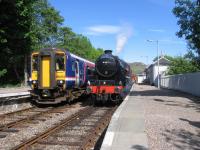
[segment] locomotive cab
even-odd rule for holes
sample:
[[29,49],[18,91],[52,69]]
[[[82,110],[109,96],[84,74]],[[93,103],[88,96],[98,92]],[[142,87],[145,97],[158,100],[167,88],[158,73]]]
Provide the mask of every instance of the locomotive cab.
[[41,51],[33,53],[31,57],[31,80],[32,80],[31,84],[32,90],[31,94],[34,99],[39,102],[40,101],[50,100],[55,101],[55,98],[59,98],[62,94],[64,97],[64,91],[66,87],[65,78],[66,67],[65,52],[61,50],[43,49]]

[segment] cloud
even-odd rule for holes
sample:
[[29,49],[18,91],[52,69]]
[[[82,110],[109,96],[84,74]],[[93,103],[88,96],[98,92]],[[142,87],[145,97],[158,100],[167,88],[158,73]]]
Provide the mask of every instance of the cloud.
[[83,34],[98,36],[104,35],[111,34],[115,36],[116,36],[116,53],[117,53],[121,52],[128,40],[132,35],[133,30],[131,25],[127,23],[125,23],[121,25],[116,26],[118,25],[101,25],[91,26],[86,28],[86,32]]
[[121,29],[121,27],[120,26],[106,25],[99,25],[95,26],[91,26],[86,28],[86,34],[89,35],[96,35],[111,34],[117,34]]
[[166,31],[163,29],[150,29],[147,31],[153,32],[164,33]]

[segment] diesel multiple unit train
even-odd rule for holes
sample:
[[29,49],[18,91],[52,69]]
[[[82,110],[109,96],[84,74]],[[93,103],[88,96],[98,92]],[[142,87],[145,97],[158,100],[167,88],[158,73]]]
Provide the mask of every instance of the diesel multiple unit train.
[[71,53],[67,50],[65,50],[54,48],[46,48],[48,49],[43,49],[37,52],[32,53],[31,62],[31,88],[32,86],[31,95],[32,99],[38,103],[59,103],[62,101],[71,101],[76,98],[77,98],[85,92],[86,87],[89,80],[91,70],[93,70],[95,65],[94,63],[80,57]]
[[112,55],[112,51],[108,50],[96,60],[95,64],[92,62],[71,53],[67,50],[60,49],[56,48],[46,48],[36,52],[33,52],[31,56],[31,79],[30,77],[31,85],[31,96],[33,101],[42,104],[52,104],[59,103],[63,101],[67,101],[70,102],[82,95],[86,93],[92,97],[95,103],[101,101],[103,102],[111,100],[112,101],[118,101],[122,100],[123,95],[129,88],[131,84],[131,70],[129,65],[125,62],[117,57]]

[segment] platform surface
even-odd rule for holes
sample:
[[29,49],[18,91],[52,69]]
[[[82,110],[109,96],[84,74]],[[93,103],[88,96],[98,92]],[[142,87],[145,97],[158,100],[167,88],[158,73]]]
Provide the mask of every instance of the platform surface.
[[30,94],[29,89],[30,91],[30,87],[18,87],[14,88],[0,88],[0,98],[8,97],[15,96],[21,96]]
[[[107,131],[102,145],[101,150],[135,150],[133,149],[140,150],[144,150],[148,149],[147,138],[147,136],[145,132],[144,110],[142,101],[138,98],[129,94],[125,99],[123,103],[122,103],[114,114],[112,118],[109,126]],[[134,85],[131,90],[132,91],[134,91]]]
[[196,97],[189,94],[184,93],[176,91],[164,89],[159,89],[153,86],[145,85],[139,85],[135,84],[131,91],[124,101],[119,107],[114,114],[112,118],[108,128],[102,145],[101,150],[144,150],[148,149],[163,150],[181,150],[185,149],[189,150],[194,149],[200,149],[200,97]]

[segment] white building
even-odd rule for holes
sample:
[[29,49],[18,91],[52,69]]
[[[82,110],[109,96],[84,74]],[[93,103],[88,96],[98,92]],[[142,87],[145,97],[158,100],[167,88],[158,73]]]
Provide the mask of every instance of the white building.
[[[148,66],[148,68],[146,68],[147,80],[149,81],[150,85],[156,85],[157,87],[158,79],[158,70],[157,61],[154,62],[154,63]],[[162,76],[160,75],[165,75],[166,72],[170,63],[170,62],[171,61],[166,58],[162,56],[159,60],[159,75]]]
[[144,83],[144,82],[146,78],[146,74],[142,73],[144,74],[137,74],[137,83],[139,84]]

